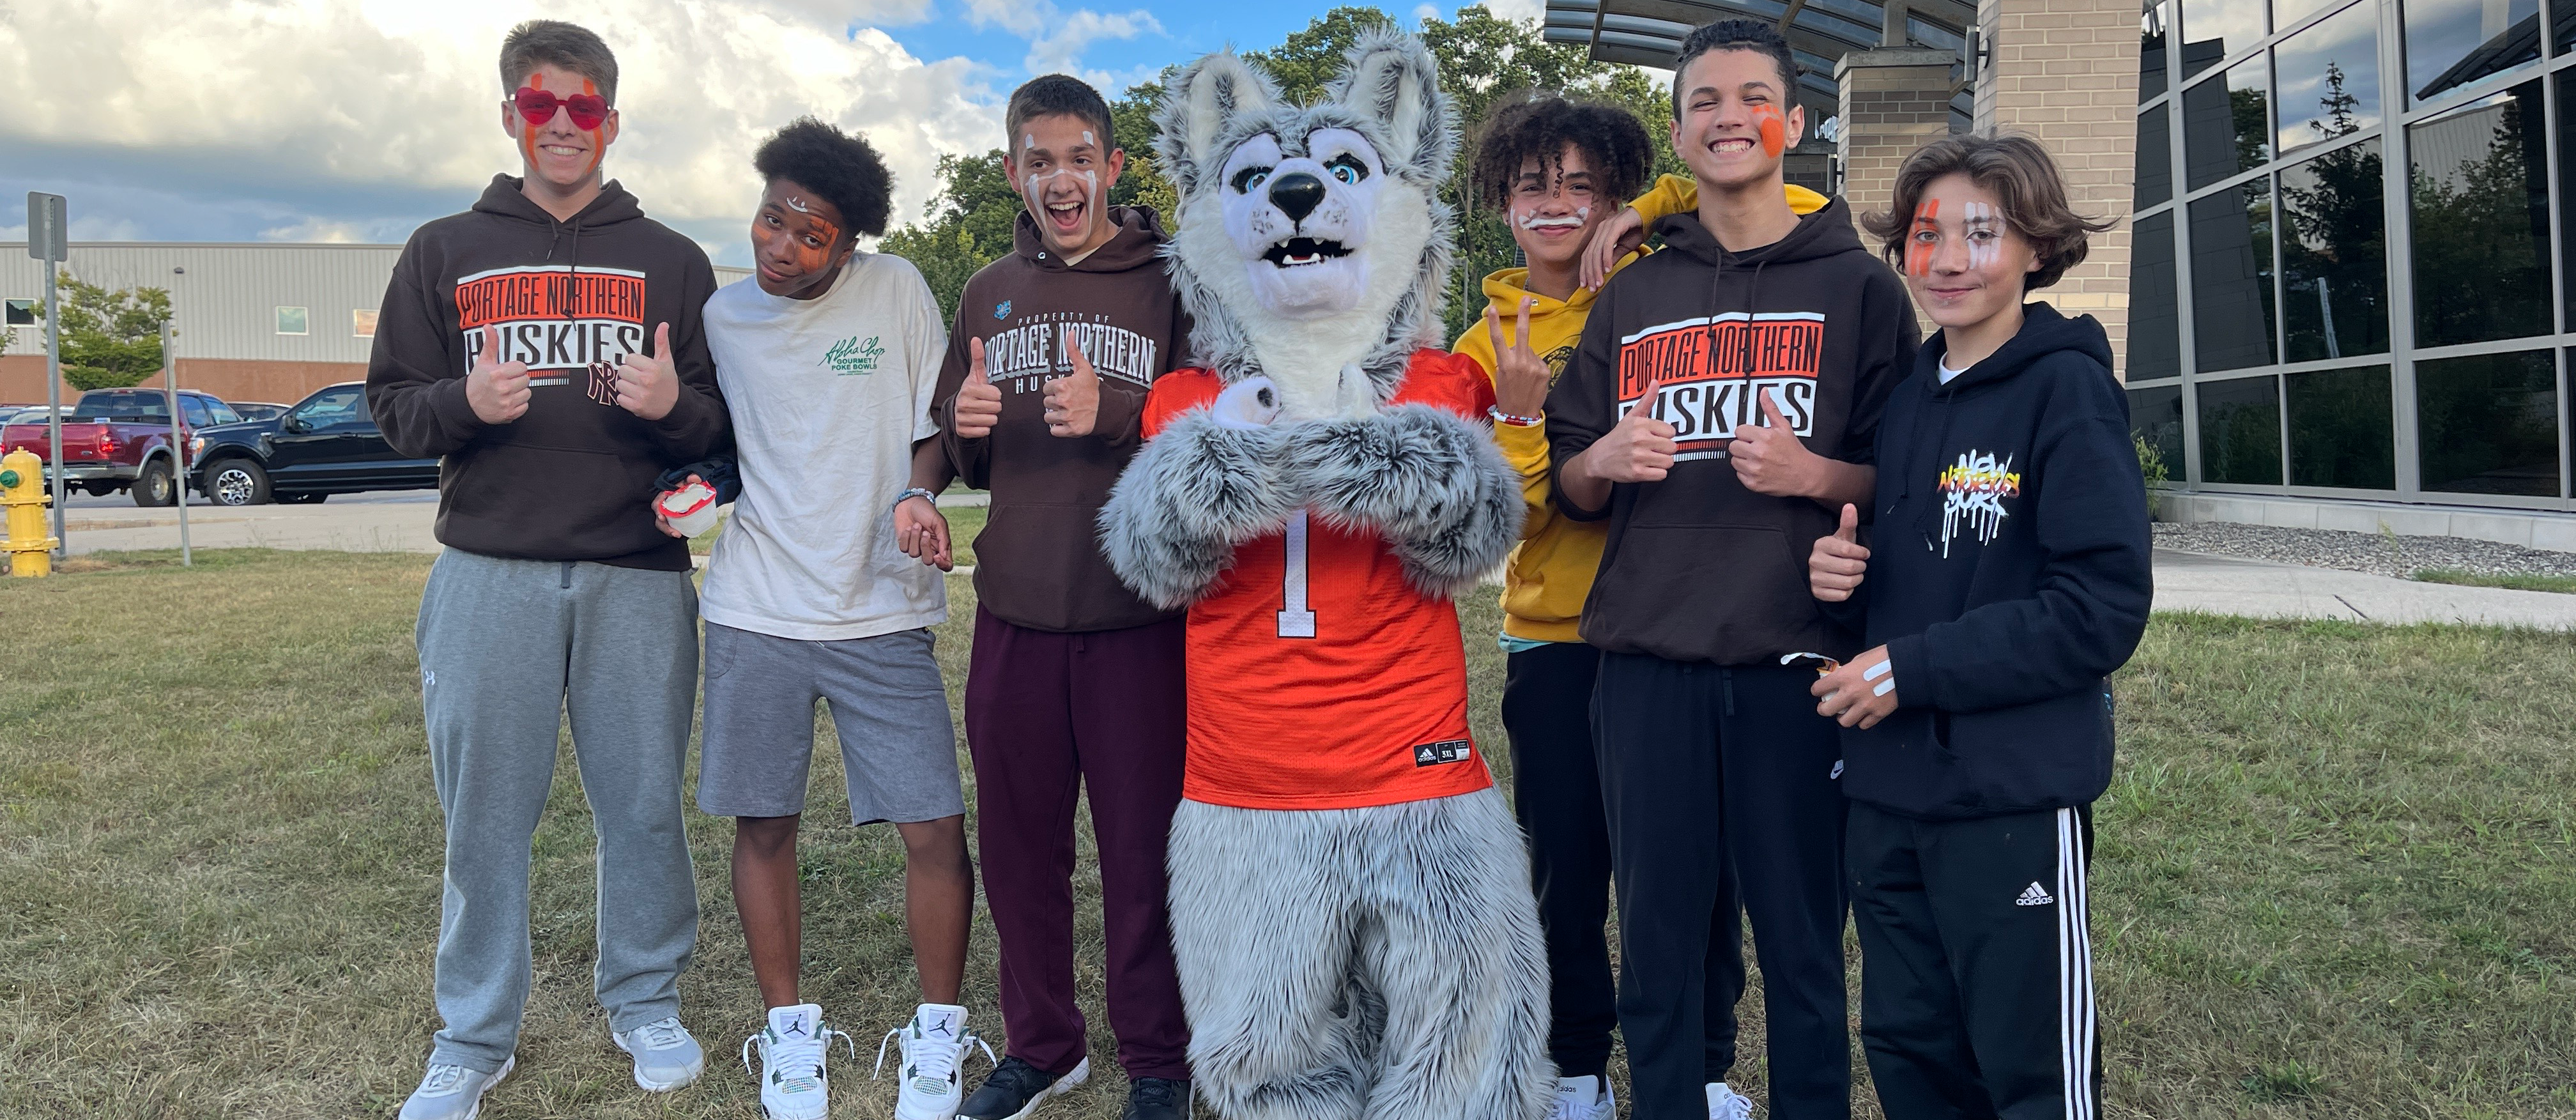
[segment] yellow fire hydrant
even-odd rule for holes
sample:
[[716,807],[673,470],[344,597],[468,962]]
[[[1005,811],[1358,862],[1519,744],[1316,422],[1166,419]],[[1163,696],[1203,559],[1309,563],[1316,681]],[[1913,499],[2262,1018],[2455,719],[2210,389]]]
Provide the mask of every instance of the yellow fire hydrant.
[[10,574],[17,577],[41,577],[50,574],[50,553],[58,541],[46,534],[47,499],[43,486],[42,459],[22,449],[0,457],[0,506],[6,509],[7,537],[0,541],[0,551],[10,554]]

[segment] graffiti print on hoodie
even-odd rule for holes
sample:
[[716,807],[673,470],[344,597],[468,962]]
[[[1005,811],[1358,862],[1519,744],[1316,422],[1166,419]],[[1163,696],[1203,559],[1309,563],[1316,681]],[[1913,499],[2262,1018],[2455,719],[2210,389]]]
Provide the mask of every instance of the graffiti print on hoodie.
[[1940,541],[1943,558],[1949,557],[1951,543],[1963,528],[1974,532],[1980,545],[1993,542],[2009,512],[2004,503],[2021,495],[2021,474],[2013,470],[2013,456],[2008,454],[1999,459],[1995,454],[1971,449],[1958,455],[1956,462],[1941,471],[1936,484],[1943,501]]

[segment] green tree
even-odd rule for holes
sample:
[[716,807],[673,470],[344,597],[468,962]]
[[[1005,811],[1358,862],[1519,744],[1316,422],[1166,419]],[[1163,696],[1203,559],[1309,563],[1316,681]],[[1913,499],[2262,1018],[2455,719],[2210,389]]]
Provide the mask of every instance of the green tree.
[[1276,49],[1244,52],[1245,61],[1266,71],[1279,86],[1284,100],[1294,104],[1308,104],[1320,97],[1326,85],[1341,72],[1348,51],[1366,31],[1395,27],[1397,22],[1384,11],[1371,7],[1344,6],[1332,9],[1289,37]]
[[[111,289],[79,280],[67,269],[59,275],[61,327],[61,361],[65,380],[75,388],[85,390],[132,386],[159,371],[164,357],[159,333],[171,316],[169,293],[161,288]],[[36,309],[40,321],[44,312],[41,303]]]

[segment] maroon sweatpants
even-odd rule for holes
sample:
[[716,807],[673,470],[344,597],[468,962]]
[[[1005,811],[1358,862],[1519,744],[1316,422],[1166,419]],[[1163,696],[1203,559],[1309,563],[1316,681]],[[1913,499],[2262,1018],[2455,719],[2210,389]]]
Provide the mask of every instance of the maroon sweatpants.
[[1129,1077],[1188,1078],[1186,1025],[1171,951],[1166,904],[1166,843],[1184,777],[1183,620],[1112,631],[1055,634],[1011,625],[979,607],[963,710],[977,787],[979,853],[986,897],[1000,942],[999,988],[1008,1052],[1047,1073],[1066,1073],[1087,1054],[1086,1023],[1076,998],[1073,942],[1076,797],[1087,785],[1099,858],[1105,928],[1107,1005],[1121,1063]]

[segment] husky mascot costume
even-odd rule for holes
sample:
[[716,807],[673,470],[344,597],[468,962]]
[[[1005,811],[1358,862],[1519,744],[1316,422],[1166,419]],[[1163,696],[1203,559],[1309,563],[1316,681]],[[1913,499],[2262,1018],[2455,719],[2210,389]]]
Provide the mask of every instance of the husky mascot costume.
[[1162,606],[1188,606],[1188,764],[1169,847],[1171,925],[1198,1092],[1227,1120],[1535,1120],[1550,1101],[1545,966],[1520,832],[1469,738],[1464,653],[1451,596],[1474,586],[1515,544],[1523,511],[1517,483],[1485,429],[1491,385],[1476,365],[1429,348],[1450,255],[1450,216],[1436,199],[1457,145],[1431,55],[1411,36],[1379,32],[1360,43],[1319,103],[1284,105],[1274,84],[1228,52],[1204,57],[1179,76],[1161,113],[1157,155],[1179,194],[1179,234],[1164,251],[1194,325],[1199,368],[1158,378],[1145,408],[1149,440],[1101,513],[1104,550],[1123,581]]

